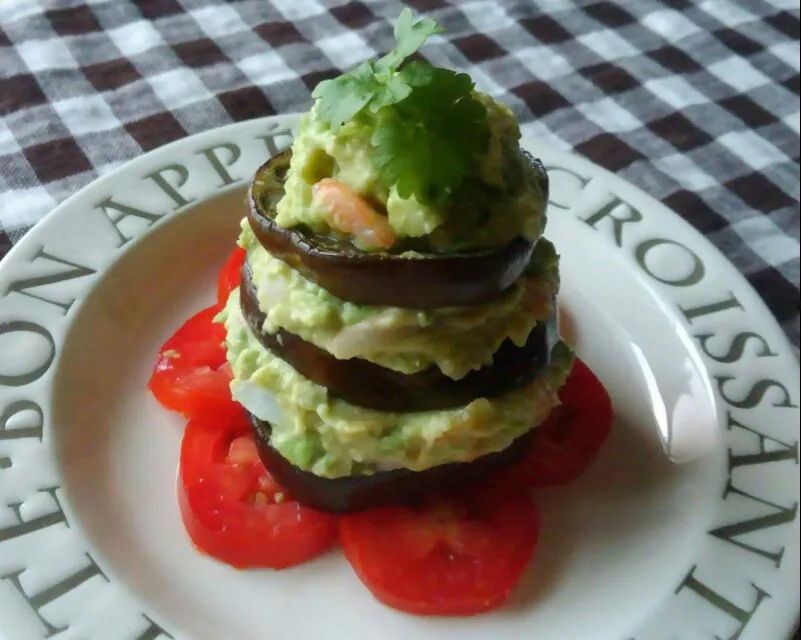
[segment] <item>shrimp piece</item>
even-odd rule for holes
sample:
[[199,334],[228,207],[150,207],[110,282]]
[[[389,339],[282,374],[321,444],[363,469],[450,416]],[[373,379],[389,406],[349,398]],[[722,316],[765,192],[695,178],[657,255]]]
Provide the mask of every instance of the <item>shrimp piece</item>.
[[331,227],[339,231],[353,235],[364,248],[389,248],[396,242],[396,235],[386,218],[380,214],[363,198],[357,193],[342,183],[330,178],[324,178],[313,186],[313,200],[326,214],[327,221]]

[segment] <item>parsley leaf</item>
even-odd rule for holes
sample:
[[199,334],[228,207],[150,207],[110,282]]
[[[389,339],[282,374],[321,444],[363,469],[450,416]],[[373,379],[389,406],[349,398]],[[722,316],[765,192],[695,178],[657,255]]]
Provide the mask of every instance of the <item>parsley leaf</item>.
[[401,12],[394,30],[396,47],[377,61],[365,61],[354,69],[335,78],[323,81],[315,88],[311,96],[317,100],[318,114],[324,121],[328,122],[335,134],[345,122],[352,119],[369,105],[372,112],[399,102],[407,97],[411,91],[404,78],[400,76],[396,72],[401,63],[409,56],[418,50],[431,35],[442,32],[441,28],[434,20],[427,18],[414,22],[412,12],[407,8]]
[[393,105],[403,100],[411,93],[412,89],[400,74],[394,74],[386,84],[382,84],[375,94],[370,104],[370,110],[375,113],[379,111],[382,107]]
[[407,8],[401,12],[394,28],[394,35],[396,42],[395,48],[380,59],[377,64],[379,71],[396,70],[404,60],[418,50],[430,36],[444,32],[443,28],[438,25],[433,19],[427,18],[414,22],[412,11]]
[[490,132],[484,105],[472,97],[473,83],[468,75],[433,66],[425,62],[413,62],[400,73],[413,88],[409,96],[394,106],[391,112],[380,117],[371,141],[375,149],[373,160],[387,186],[397,182],[398,194],[405,199],[413,195],[422,203],[442,204],[461,183],[475,158],[485,151]]
[[486,150],[489,131],[485,106],[472,95],[474,84],[468,75],[433,66],[427,62],[413,62],[400,69],[403,62],[420,48],[429,37],[443,31],[436,22],[428,18],[415,21],[411,11],[405,8],[397,20],[394,30],[396,45],[394,49],[376,61],[369,60],[339,77],[321,82],[312,93],[317,102],[317,114],[336,133],[342,125],[366,110],[373,114],[376,124],[371,138],[373,161],[385,186],[396,184],[400,196],[406,198],[413,195],[422,203],[440,205],[458,188],[476,158]]
[[323,81],[317,85],[312,95],[317,101],[318,114],[321,118],[330,123],[332,129],[335,133],[342,124],[352,119],[370,102],[381,87],[375,76],[374,62],[367,60],[351,71],[336,78]]

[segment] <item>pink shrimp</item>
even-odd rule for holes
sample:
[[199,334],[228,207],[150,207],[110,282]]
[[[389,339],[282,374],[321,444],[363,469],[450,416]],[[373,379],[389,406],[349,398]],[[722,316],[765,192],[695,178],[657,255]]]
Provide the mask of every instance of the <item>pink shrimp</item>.
[[380,214],[360,195],[344,184],[330,178],[324,178],[313,186],[313,199],[326,213],[327,220],[331,227],[339,231],[353,235],[364,248],[389,248],[396,242],[396,235],[386,218]]

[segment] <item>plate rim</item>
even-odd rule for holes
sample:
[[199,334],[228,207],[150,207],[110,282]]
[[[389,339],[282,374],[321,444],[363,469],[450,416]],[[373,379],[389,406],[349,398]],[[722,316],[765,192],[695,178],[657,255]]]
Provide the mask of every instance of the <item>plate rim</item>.
[[[55,217],[60,215],[89,190],[93,190],[131,171],[137,166],[151,161],[154,154],[166,154],[204,136],[224,133],[241,127],[286,120],[293,129],[304,112],[293,112],[253,118],[206,129],[154,148],[139,156],[126,161],[81,187],[57,205],[25,232],[0,261],[1,270],[29,245],[34,242],[33,238]],[[523,146],[546,149],[549,155],[565,159],[568,163],[577,162],[595,172],[599,172],[606,178],[658,206],[664,214],[668,215],[688,233],[695,234],[695,240],[704,244],[704,250],[721,262],[736,275],[760,307],[759,314],[768,317],[782,336],[789,353],[801,364],[801,356],[796,353],[801,348],[794,345],[779,322],[762,297],[745,276],[729,259],[724,253],[689,222],[676,212],[635,184],[581,155],[553,147],[535,139],[523,136],[520,141]]]
[[[747,291],[749,308],[759,317],[761,326],[769,326],[782,343],[773,347],[790,356],[791,362],[799,363],[798,348],[793,343],[762,297],[745,276],[720,250],[686,219],[649,194],[644,189],[586,158],[571,152],[549,146],[532,138],[524,137],[520,143],[530,148],[547,150],[549,157],[565,161],[569,165],[579,164],[594,175],[599,175],[612,184],[648,202],[651,207],[659,210],[659,215],[669,217],[673,223],[679,224],[684,233],[690,234],[697,245],[703,248],[704,255],[711,256],[719,265],[725,265],[724,279],[728,282],[736,281],[739,291]],[[137,167],[153,162],[154,157],[168,157],[176,151],[204,138],[262,124],[272,124],[285,125],[287,129],[293,129],[302,113],[289,113],[250,119],[206,129],[160,146],[120,164],[81,187],[50,211],[20,238],[0,261],[0,276],[16,262],[19,256],[36,244],[40,236],[44,235],[53,220],[69,214],[75,203],[92,191],[99,190],[131,174],[136,174]],[[801,618],[801,588],[794,593],[793,622],[787,631],[789,639],[795,631]],[[114,263],[132,246],[147,237],[149,231],[131,243],[112,260],[110,264]],[[64,327],[64,333],[69,331],[73,323],[71,317]],[[240,188],[240,183],[228,186],[225,191]],[[152,229],[157,230],[163,221],[159,221]],[[45,428],[45,433],[52,431],[52,425]],[[53,392],[47,391],[44,395],[51,397]],[[175,215],[181,215],[184,211],[177,211]],[[202,200],[210,198],[207,194]]]

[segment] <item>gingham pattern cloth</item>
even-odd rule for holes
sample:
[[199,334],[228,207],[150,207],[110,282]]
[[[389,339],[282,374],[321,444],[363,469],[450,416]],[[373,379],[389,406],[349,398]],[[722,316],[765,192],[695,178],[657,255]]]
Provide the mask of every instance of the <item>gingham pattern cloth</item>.
[[[424,55],[434,63],[470,72],[480,88],[513,108],[527,135],[585,156],[639,186],[683,216],[721,249],[762,295],[795,345],[799,345],[799,7],[797,0],[638,0],[607,2],[452,0],[416,0],[409,5],[436,18],[448,31],[425,46]],[[392,46],[392,23],[404,5],[398,1],[243,0],[0,0],[0,257],[59,202],[100,175],[154,147],[196,132],[248,118],[307,109],[316,82]]]
[[[799,8],[798,0],[633,0],[616,2],[516,1],[418,0],[408,3],[419,12],[432,14],[448,31],[425,46],[424,55],[434,63],[470,72],[480,88],[513,108],[527,135],[585,156],[653,194],[706,235],[754,285],[798,348],[799,338]],[[316,83],[392,46],[392,22],[404,5],[398,1],[241,0],[0,0],[0,257],[59,202],[95,178],[150,149],[185,136],[239,120],[307,109]]]

